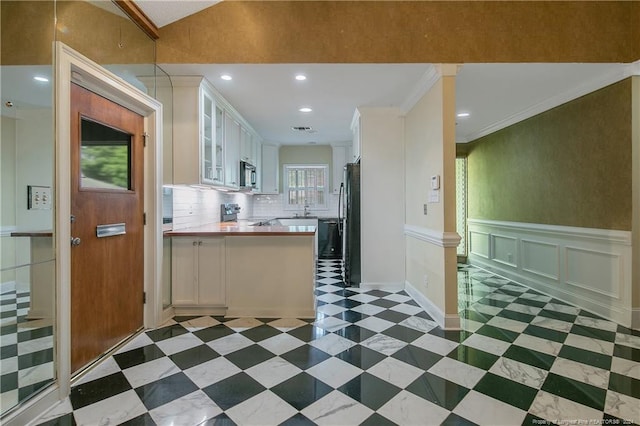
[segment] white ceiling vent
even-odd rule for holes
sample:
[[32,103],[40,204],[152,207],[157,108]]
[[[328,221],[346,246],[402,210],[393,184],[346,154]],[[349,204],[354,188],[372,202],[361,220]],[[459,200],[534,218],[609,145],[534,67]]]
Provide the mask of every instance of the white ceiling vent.
[[313,127],[305,126],[292,126],[291,129],[298,132],[314,133],[318,131],[312,128]]

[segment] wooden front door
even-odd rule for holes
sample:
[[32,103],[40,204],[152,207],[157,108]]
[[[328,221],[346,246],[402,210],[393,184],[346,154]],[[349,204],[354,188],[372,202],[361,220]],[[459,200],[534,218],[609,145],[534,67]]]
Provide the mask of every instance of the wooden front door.
[[71,265],[71,370],[76,373],[143,326],[144,255],[143,250],[143,142],[144,120],[140,115],[72,83],[71,95]]

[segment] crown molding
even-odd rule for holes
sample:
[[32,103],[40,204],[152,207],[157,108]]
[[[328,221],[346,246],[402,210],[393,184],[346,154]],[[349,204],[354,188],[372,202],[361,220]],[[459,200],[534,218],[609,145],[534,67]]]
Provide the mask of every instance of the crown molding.
[[400,104],[400,109],[403,114],[407,114],[417,103],[433,86],[442,76],[440,69],[432,64],[430,64],[427,70],[413,88],[407,98]]

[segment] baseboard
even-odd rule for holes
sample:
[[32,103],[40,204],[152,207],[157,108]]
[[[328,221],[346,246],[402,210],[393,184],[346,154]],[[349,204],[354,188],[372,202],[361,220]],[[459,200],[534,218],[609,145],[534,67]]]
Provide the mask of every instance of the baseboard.
[[[196,315],[203,316],[207,315],[214,316],[223,316],[227,315],[227,307],[197,306],[177,306],[173,305],[173,316],[191,316]],[[164,314],[162,319],[169,319],[165,318]]]
[[404,289],[404,284],[400,282],[362,282],[359,287],[359,288],[375,290],[383,290],[388,289],[394,291],[398,291]]
[[229,308],[226,313],[225,317],[236,318],[300,318],[311,319],[316,317],[316,313],[315,310],[296,309],[267,309],[245,308]]
[[425,310],[442,329],[449,330],[460,330],[460,319],[458,314],[451,314],[445,315],[443,311],[426,297],[424,294],[419,291],[407,281],[405,283],[405,290],[421,308]]

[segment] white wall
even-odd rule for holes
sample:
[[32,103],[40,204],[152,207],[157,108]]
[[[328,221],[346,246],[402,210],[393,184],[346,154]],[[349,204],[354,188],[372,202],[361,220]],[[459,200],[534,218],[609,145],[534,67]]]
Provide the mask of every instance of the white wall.
[[359,108],[360,115],[361,155],[361,235],[362,285],[392,284],[401,286],[405,280],[405,256],[403,227],[404,223],[405,190],[404,183],[404,119],[400,110],[393,108]]
[[[15,188],[16,186],[15,177],[16,120],[9,117],[2,116],[1,126],[0,153],[0,187],[1,192],[0,207],[0,269],[4,269],[8,267],[16,265],[15,239],[9,235],[16,225],[15,196]],[[6,290],[14,290],[15,272],[14,270],[0,272],[0,285],[6,283]],[[5,290],[4,285],[1,290]]]

